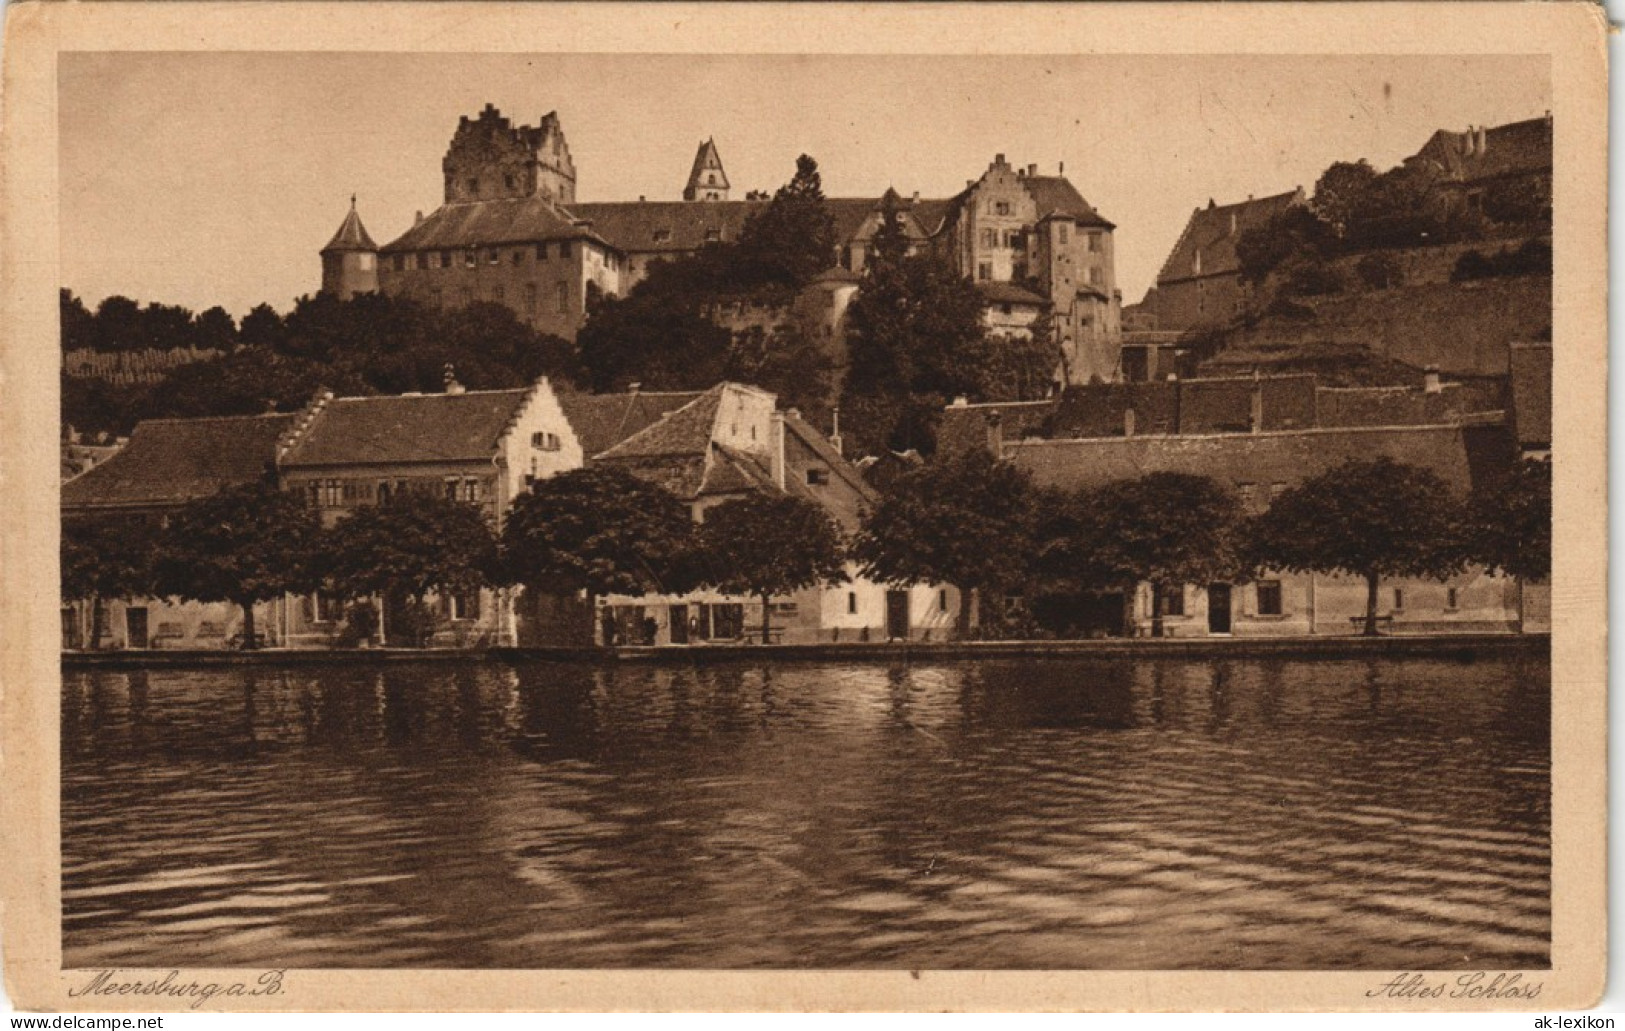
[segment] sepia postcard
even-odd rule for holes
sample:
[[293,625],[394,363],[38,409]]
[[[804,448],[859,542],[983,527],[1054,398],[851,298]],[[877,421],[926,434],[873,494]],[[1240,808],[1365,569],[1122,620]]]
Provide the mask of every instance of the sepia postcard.
[[1591,3],[968,4],[20,3],[8,7],[3,88],[3,629],[4,985],[18,1009],[52,1011],[1108,1010],[1545,1011],[1595,1006],[1605,978],[1606,17]]

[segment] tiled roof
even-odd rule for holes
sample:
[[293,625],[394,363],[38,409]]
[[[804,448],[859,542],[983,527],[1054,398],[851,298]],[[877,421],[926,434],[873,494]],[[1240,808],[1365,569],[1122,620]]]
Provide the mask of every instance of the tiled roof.
[[1025,176],[1020,180],[1034,199],[1037,206],[1037,216],[1039,220],[1055,215],[1070,216],[1081,225],[1092,225],[1108,228],[1114,228],[1113,224],[1098,214],[1081,195],[1070,181],[1063,177],[1041,176]]
[[701,249],[713,231],[720,242],[737,241],[745,223],[751,214],[766,205],[761,201],[634,201],[628,202],[576,203],[568,210],[577,218],[590,222],[592,231],[623,252],[687,253]]
[[704,452],[690,455],[646,456],[604,460],[615,468],[660,487],[682,500],[691,500],[698,496],[705,481],[708,463]]
[[460,393],[341,398],[330,400],[283,457],[285,467],[411,463],[481,460],[493,457],[498,442],[531,392],[528,388]]
[[666,414],[695,400],[700,396],[700,392],[636,392],[598,395],[559,392],[558,399],[566,417],[582,446],[584,457],[593,457],[643,430]]
[[362,223],[355,206],[355,200],[352,196],[352,206],[335,235],[321,253],[344,251],[374,251],[378,249]]
[[701,496],[740,493],[759,490],[772,492],[777,490],[770,469],[756,456],[719,444],[713,444],[711,461],[696,493]]
[[[1247,229],[1265,224],[1277,214],[1302,201],[1302,193],[1293,191],[1272,196],[1221,206],[1210,201],[1209,207],[1196,209],[1158,275],[1158,283],[1209,275],[1234,273],[1240,268],[1235,249],[1236,242]],[[1196,271],[1197,253],[1200,252],[1200,273]]]
[[1408,161],[1426,163],[1455,181],[1469,182],[1508,175],[1550,172],[1553,166],[1552,143],[1552,123],[1545,117],[1484,129],[1484,151],[1479,154],[1475,144],[1469,154],[1469,141],[1476,133],[1441,130],[1435,132],[1424,147]]
[[293,424],[293,414],[145,421],[137,425],[127,445],[116,454],[61,486],[61,503],[64,508],[80,508],[173,505],[257,480],[274,464],[279,437]]
[[1047,299],[1014,283],[1004,282],[978,282],[975,287],[982,296],[984,303],[991,304],[995,303],[1018,304],[1033,306],[1044,306],[1049,303]]
[[591,237],[596,235],[587,228],[575,224],[570,214],[541,196],[445,204],[384,248],[385,253],[459,248],[494,244]]
[[706,183],[707,186],[726,188],[730,186],[717,149],[713,139],[709,138],[700,144],[695,157],[689,180],[690,184],[698,184],[702,173],[713,168],[715,173],[721,179],[721,183]]
[[1030,435],[1046,436],[1057,411],[1057,400],[947,406],[943,411],[937,431],[937,449],[944,453],[962,453],[986,448],[988,437],[988,417],[996,413],[1000,419],[1000,430],[1004,440],[1018,440]]
[[1520,445],[1549,446],[1552,438],[1552,351],[1550,345],[1530,344],[1515,344],[1510,349],[1510,390],[1513,420]]
[[599,454],[597,458],[607,461],[673,456],[705,455],[713,440],[716,421],[724,385],[718,385],[697,396],[687,404],[664,414],[657,421]]

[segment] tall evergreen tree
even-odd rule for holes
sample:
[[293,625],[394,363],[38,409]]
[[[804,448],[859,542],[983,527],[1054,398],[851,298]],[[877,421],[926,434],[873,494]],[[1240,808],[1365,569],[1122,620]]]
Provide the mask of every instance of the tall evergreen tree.
[[798,158],[794,177],[776,191],[772,200],[744,224],[734,259],[740,286],[775,285],[797,289],[833,264],[835,251],[835,224],[826,204],[816,161],[805,153]]

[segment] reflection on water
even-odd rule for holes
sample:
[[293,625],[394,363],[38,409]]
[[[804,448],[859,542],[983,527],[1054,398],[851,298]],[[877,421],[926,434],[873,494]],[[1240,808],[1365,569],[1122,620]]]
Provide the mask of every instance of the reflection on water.
[[1485,968],[1547,966],[1549,934],[1549,671],[1543,659],[1487,661],[1014,661],[903,667],[815,665],[616,668],[557,663],[66,673],[63,703],[63,907],[65,965],[580,967],[1281,968]]

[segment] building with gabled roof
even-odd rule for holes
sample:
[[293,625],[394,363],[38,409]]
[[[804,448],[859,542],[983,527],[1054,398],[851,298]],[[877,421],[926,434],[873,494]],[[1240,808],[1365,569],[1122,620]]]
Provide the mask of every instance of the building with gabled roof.
[[1196,208],[1158,273],[1154,289],[1141,304],[1154,328],[1161,331],[1182,331],[1201,326],[1226,324],[1242,311],[1248,294],[1242,278],[1236,245],[1247,230],[1263,226],[1282,213],[1308,202],[1301,186],[1292,191],[1219,206],[1212,198],[1205,208]]
[[1553,160],[1553,121],[1549,112],[1543,117],[1491,127],[1469,127],[1463,132],[1438,129],[1417,153],[1405,159],[1404,165],[1429,172],[1438,187],[1446,190],[1472,210],[1483,211],[1486,191],[1500,185],[1550,201]]
[[137,425],[125,446],[110,457],[62,485],[60,503],[65,518],[108,512],[160,516],[190,501],[215,494],[220,490],[254,482],[274,473],[278,443],[296,419],[287,413],[251,416],[145,420]]

